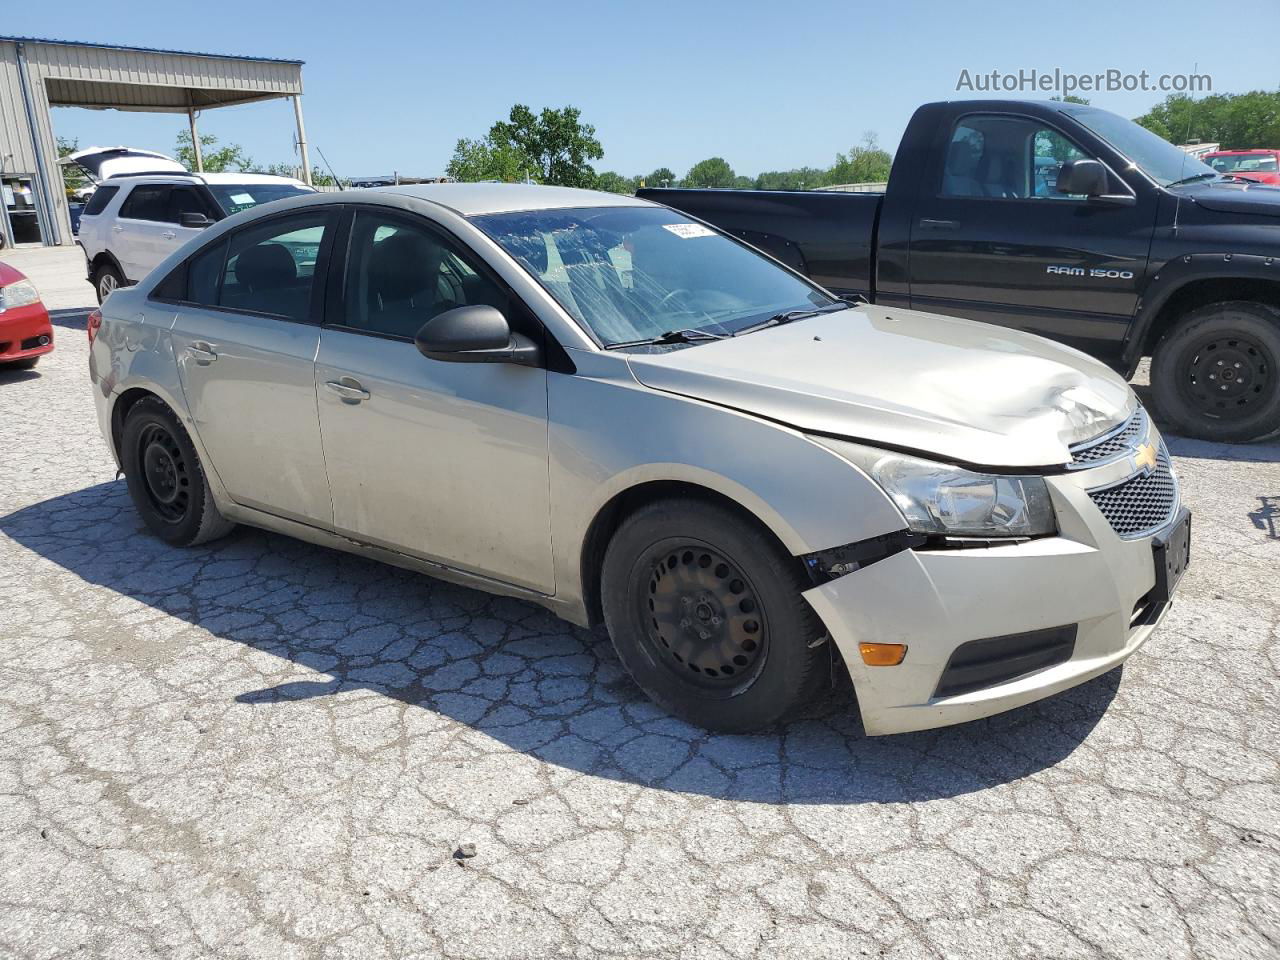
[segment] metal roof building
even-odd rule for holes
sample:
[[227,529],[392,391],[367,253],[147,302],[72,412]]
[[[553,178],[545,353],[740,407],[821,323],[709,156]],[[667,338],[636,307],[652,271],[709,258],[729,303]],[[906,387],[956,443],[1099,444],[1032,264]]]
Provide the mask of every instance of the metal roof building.
[[302,93],[301,61],[233,56],[0,35],[0,231],[7,243],[38,242],[49,245],[74,243],[49,108],[63,106],[187,114],[200,170],[196,117],[199,111],[277,98],[293,98],[303,175],[309,182],[310,170],[300,98]]

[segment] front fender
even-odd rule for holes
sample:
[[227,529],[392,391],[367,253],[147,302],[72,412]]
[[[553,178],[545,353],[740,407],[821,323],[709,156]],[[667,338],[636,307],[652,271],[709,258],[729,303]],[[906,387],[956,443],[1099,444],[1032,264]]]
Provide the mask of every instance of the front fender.
[[576,357],[580,375],[549,377],[551,522],[558,597],[572,604],[585,603],[581,566],[582,553],[594,519],[618,494],[653,481],[675,481],[710,490],[734,501],[757,518],[795,556],[902,530],[906,520],[882,489],[855,466],[794,429],[735,410],[651,389],[635,382],[620,364],[614,376],[592,377],[588,371],[590,361]]
[[1126,376],[1131,377],[1138,363],[1151,345],[1148,341],[1157,318],[1175,295],[1189,285],[1203,280],[1248,282],[1259,281],[1280,284],[1280,257],[1258,254],[1245,254],[1226,252],[1183,254],[1166,262],[1155,272],[1145,290],[1123,346],[1122,362]]

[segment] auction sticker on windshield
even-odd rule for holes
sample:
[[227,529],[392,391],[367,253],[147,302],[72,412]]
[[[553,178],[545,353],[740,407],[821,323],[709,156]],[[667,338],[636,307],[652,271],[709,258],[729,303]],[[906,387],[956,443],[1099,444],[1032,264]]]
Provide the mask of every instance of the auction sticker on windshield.
[[715,236],[714,231],[700,224],[692,223],[679,223],[675,224],[664,224],[663,228],[675,235],[685,239],[698,237]]

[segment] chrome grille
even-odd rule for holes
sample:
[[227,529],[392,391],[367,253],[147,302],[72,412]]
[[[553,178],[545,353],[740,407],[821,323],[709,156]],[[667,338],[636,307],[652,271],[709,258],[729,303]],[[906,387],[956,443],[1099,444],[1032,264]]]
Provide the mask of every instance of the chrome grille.
[[1102,462],[1118,459],[1131,453],[1133,448],[1147,436],[1149,428],[1148,417],[1144,409],[1140,405],[1127,421],[1119,428],[1101,436],[1077,445],[1071,448],[1071,468],[1078,469],[1096,466]]
[[1157,457],[1157,465],[1150,473],[1140,472],[1112,486],[1087,491],[1091,498],[1119,536],[1126,539],[1133,539],[1152,533],[1170,521],[1178,508],[1178,488],[1172,471],[1168,452],[1162,441]]

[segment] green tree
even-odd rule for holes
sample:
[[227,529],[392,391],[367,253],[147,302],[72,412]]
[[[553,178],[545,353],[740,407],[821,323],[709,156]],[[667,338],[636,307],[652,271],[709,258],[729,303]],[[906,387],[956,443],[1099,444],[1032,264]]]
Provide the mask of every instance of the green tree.
[[712,157],[697,163],[690,169],[681,183],[683,187],[704,188],[725,188],[734,186],[735,174],[728,162],[720,157]]
[[664,167],[659,167],[647,176],[641,178],[642,183],[639,185],[650,187],[664,187],[675,186],[677,182],[677,178],[671,169]]
[[[294,164],[284,163],[275,163],[254,169],[250,172],[299,179],[300,168]],[[322,171],[320,167],[313,165],[311,177],[311,181],[313,186],[333,186],[338,183],[329,173]]]
[[457,141],[454,153],[446,168],[447,175],[459,181],[468,182],[485,181],[520,182],[533,175],[533,163],[519,148],[508,142],[495,143],[490,136],[478,139],[461,139]]
[[829,181],[830,172],[811,167],[804,167],[785,171],[773,171],[762,173],[756,178],[755,185],[757,189],[770,190],[807,190],[826,185]]
[[507,120],[493,124],[488,135],[491,147],[497,150],[515,149],[532,163],[532,177],[542,183],[575,187],[591,187],[596,182],[596,173],[588,161],[603,158],[603,150],[595,135],[594,125],[581,123],[581,111],[571,106],[558,109],[545,108],[537,115],[525,104],[517,104],[512,107]]
[[[89,182],[82,168],[75,164],[61,164],[65,192],[68,197],[72,196],[74,192],[87,186]],[[59,159],[64,158],[79,150],[79,139],[69,139],[59,136],[57,140],[57,148]]]
[[596,189],[615,193],[633,195],[637,187],[639,178],[629,178],[612,171],[606,171],[598,174],[595,186]]
[[827,184],[846,184],[876,182],[884,182],[888,180],[892,162],[892,155],[878,146],[876,133],[869,131],[864,134],[862,146],[853,146],[847,154],[837,154],[836,162],[827,173]]
[[1242,149],[1280,145],[1280,91],[1257,90],[1241,94],[1218,94],[1195,100],[1185,94],[1171,95],[1140,117],[1134,118],[1136,122],[1173,143],[1180,144],[1195,140],[1220,143],[1224,149]]
[[[254,167],[254,163],[239,144],[231,144],[217,148],[218,138],[211,134],[200,134],[200,142],[204,172],[246,172]],[[175,158],[188,170],[196,171],[196,159],[192,144],[191,133],[187,130],[183,130],[178,133],[174,150]]]

